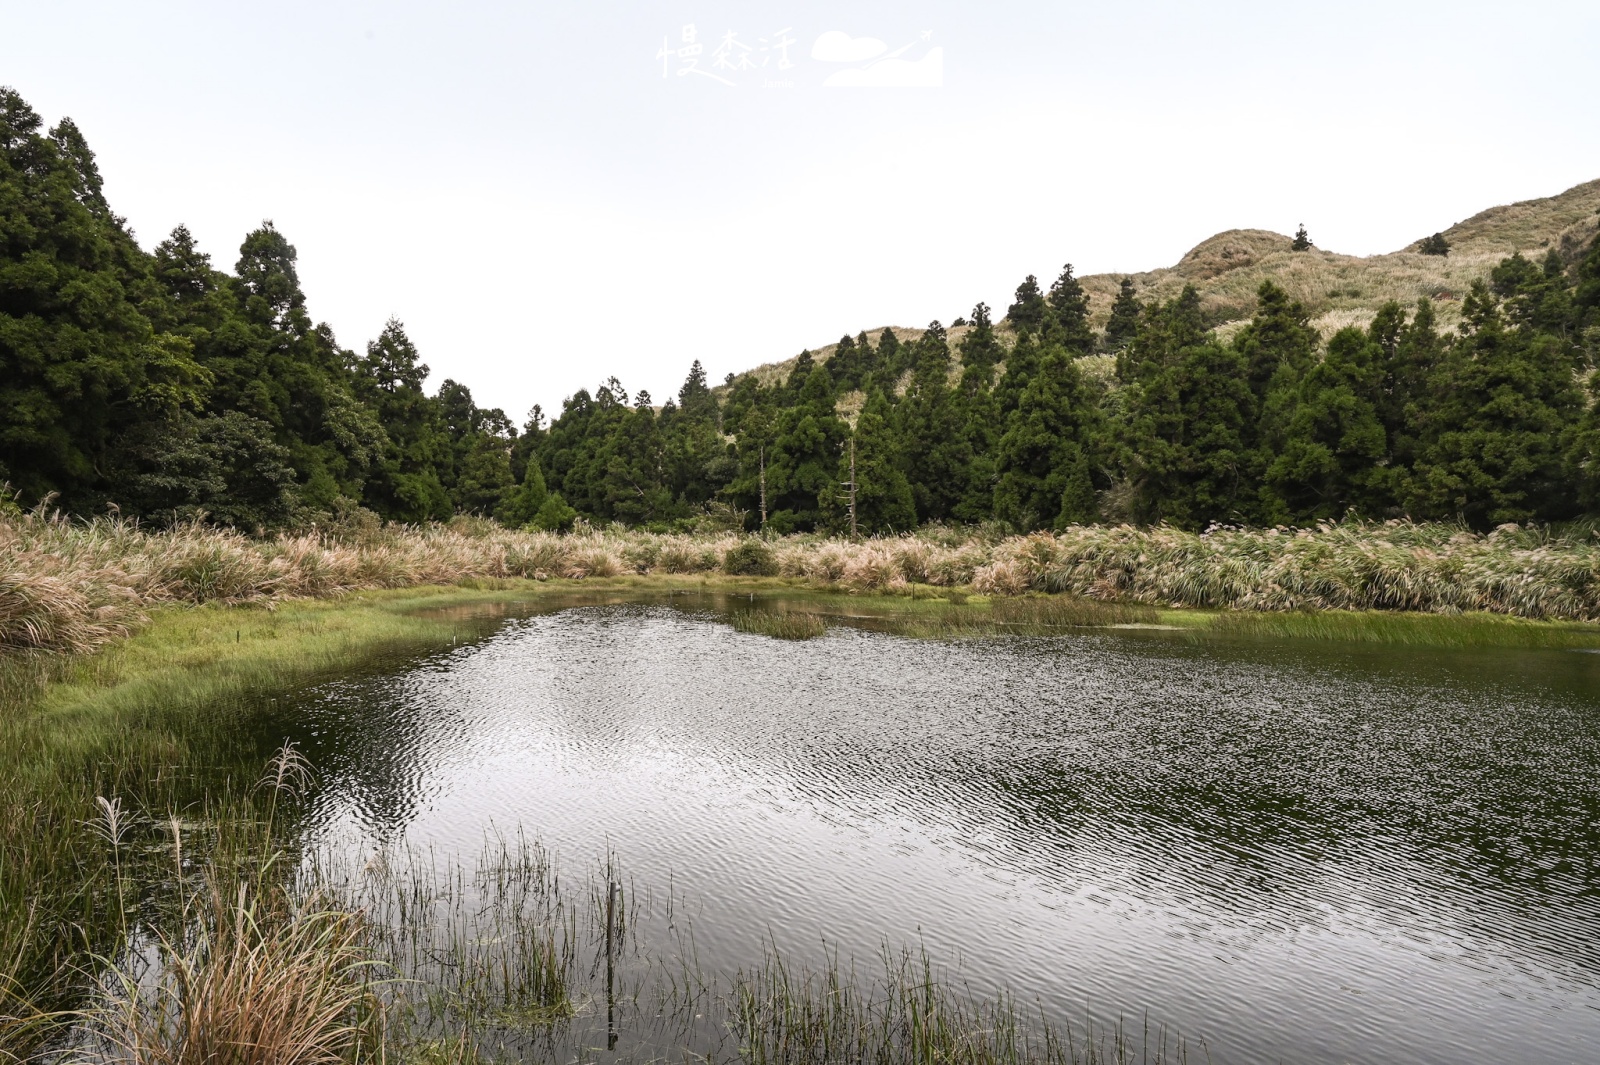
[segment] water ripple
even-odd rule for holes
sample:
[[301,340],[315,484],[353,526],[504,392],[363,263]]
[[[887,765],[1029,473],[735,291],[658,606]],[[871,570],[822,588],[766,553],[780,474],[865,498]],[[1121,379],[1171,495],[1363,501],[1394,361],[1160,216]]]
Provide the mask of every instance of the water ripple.
[[974,986],[1006,986],[1063,1014],[1141,1010],[1205,1039],[1218,1061],[1578,1061],[1600,1043],[1600,797],[1600,663],[1550,652],[1420,654],[1263,644],[1201,648],[1150,632],[927,643],[843,628],[801,644],[737,632],[709,613],[661,606],[610,605],[508,620],[492,637],[393,674],[328,684],[294,708],[294,726],[324,775],[313,835],[357,849],[397,842],[475,853],[486,830],[522,825],[572,860],[587,861],[611,845],[639,880],[668,882],[698,899],[697,942],[703,964],[731,969],[754,960],[766,940],[814,957],[823,938],[866,956],[883,944],[918,941],[954,959]]

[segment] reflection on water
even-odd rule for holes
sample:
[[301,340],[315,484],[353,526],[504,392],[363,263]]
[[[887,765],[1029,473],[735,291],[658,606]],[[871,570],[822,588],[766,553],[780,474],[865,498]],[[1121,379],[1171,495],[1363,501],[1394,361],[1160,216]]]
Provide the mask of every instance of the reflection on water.
[[651,605],[618,601],[503,619],[490,637],[394,673],[322,686],[277,722],[311,753],[325,782],[309,827],[313,841],[355,855],[398,845],[475,856],[488,832],[523,828],[577,866],[613,848],[638,882],[668,885],[689,899],[700,965],[729,971],[757,960],[767,942],[802,958],[820,959],[823,940],[861,956],[919,941],[979,989],[1005,987],[1063,1017],[1149,1015],[1205,1042],[1217,1062],[1587,1061],[1600,1043],[1600,881],[1595,865],[1600,773],[1600,657],[1560,652],[1423,652],[1284,643],[1197,647],[1170,633],[1123,631],[935,643],[846,627],[805,643],[738,633],[711,612],[742,604],[691,599]]

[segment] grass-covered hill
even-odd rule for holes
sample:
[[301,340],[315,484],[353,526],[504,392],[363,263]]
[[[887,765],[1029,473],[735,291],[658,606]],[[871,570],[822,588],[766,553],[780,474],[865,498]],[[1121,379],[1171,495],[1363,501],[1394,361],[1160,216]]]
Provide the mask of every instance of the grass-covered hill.
[[[1363,257],[1314,248],[1303,252],[1290,251],[1293,237],[1265,230],[1241,229],[1220,232],[1196,245],[1174,265],[1132,274],[1092,274],[1078,279],[1089,300],[1090,321],[1094,328],[1104,330],[1124,278],[1131,280],[1141,301],[1168,302],[1190,284],[1199,292],[1202,311],[1226,338],[1254,315],[1260,283],[1269,279],[1302,305],[1324,340],[1345,326],[1367,327],[1383,304],[1392,300],[1411,307],[1420,297],[1433,300],[1440,328],[1452,332],[1460,319],[1460,302],[1474,280],[1486,280],[1497,263],[1517,253],[1537,262],[1552,248],[1572,260],[1600,234],[1600,182],[1597,178],[1554,196],[1491,207],[1442,231],[1449,248],[1447,255],[1427,254],[1420,249],[1426,234],[1395,252]],[[792,358],[755,367],[751,372],[765,385],[786,378],[794,363]],[[901,340],[916,340],[922,328],[893,326]],[[810,350],[817,361],[826,361],[836,346],[830,343]],[[951,328],[951,342],[959,342],[967,327]],[[866,332],[876,343],[881,327]]]

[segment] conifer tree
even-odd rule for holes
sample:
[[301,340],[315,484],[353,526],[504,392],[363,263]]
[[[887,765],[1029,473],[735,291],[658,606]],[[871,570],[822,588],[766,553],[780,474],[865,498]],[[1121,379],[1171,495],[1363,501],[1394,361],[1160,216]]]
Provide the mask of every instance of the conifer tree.
[[834,412],[835,396],[827,366],[814,364],[800,388],[797,402],[778,413],[771,451],[766,464],[767,493],[770,507],[769,525],[780,533],[814,530],[827,519],[822,507],[823,497],[835,488],[839,456],[849,430]]
[[[1296,407],[1305,400],[1298,388],[1302,379],[1315,364],[1319,339],[1302,306],[1269,280],[1260,285],[1256,315],[1233,339],[1231,347],[1243,357],[1246,369],[1246,381],[1253,397],[1254,418],[1245,426],[1243,436],[1252,453],[1240,468],[1241,481],[1252,486],[1260,483],[1266,468],[1286,446]],[[1262,509],[1253,511],[1241,503],[1238,518],[1246,520],[1281,520],[1277,503],[1263,495]]]
[[1563,473],[1562,439],[1585,405],[1574,379],[1570,350],[1556,336],[1507,330],[1500,303],[1488,286],[1478,280],[1462,303],[1463,331],[1436,370],[1432,382],[1435,399],[1411,483],[1409,506],[1416,517],[1462,520],[1479,528],[1510,522],[1563,520],[1576,512],[1576,488]]
[[1302,222],[1297,231],[1291,244],[1290,250],[1296,252],[1308,251],[1314,247],[1312,242],[1305,227]]
[[671,401],[663,407],[659,421],[665,483],[676,512],[684,513],[702,507],[717,495],[734,475],[735,468],[722,435],[716,398],[706,385],[704,372],[697,359],[679,393],[680,405],[674,407]]
[[947,336],[940,322],[934,321],[912,347],[916,359],[912,380],[906,392],[894,408],[894,428],[904,450],[903,464],[915,498],[918,516],[922,521],[941,521],[948,518],[964,493],[972,458],[958,393],[948,387],[952,361]]
[[910,345],[902,343],[893,330],[886,327],[880,335],[875,352],[875,367],[871,384],[863,387],[870,391],[871,387],[878,387],[891,400],[897,394],[902,378],[910,367],[913,356]]
[[118,438],[139,417],[130,400],[142,377],[153,330],[132,299],[148,268],[128,235],[103,208],[97,171],[77,129],[64,121],[49,137],[40,133],[41,118],[12,89],[0,87],[0,271],[0,471],[29,505],[55,491],[69,508],[95,509],[105,500],[108,487],[100,473],[113,461]]
[[828,363],[830,374],[836,386],[841,393],[855,390],[861,387],[863,375],[860,356],[855,339],[846,333],[838,341]]
[[1135,287],[1131,279],[1124,276],[1121,282],[1118,295],[1113,303],[1105,334],[1105,347],[1112,352],[1119,351],[1132,341],[1137,332],[1143,304],[1137,298]]
[[680,411],[688,418],[714,422],[716,418],[716,401],[708,385],[705,371],[699,359],[695,359],[690,370],[678,393],[677,404]]
[[[868,396],[852,434],[855,446],[856,511],[859,530],[866,533],[885,533],[904,532],[917,527],[917,516],[911,485],[898,463],[902,452],[891,422],[892,409],[883,392],[875,390]],[[843,489],[833,488],[825,501],[836,528],[846,528]],[[849,476],[849,458],[842,457],[836,475],[836,482],[844,482]]]
[[1030,273],[1016,289],[1014,302],[1008,307],[1006,321],[1019,333],[1037,333],[1051,310],[1035,276]]
[[998,481],[994,490],[995,516],[1024,531],[1092,521],[1096,515],[1095,495],[1090,474],[1091,454],[1096,444],[1098,416],[1092,398],[1071,358],[1057,345],[1045,353],[1011,414],[997,448]]
[[1163,304],[1153,304],[1145,309],[1134,338],[1116,357],[1117,377],[1122,383],[1129,384],[1148,380],[1176,364],[1182,351],[1202,343],[1208,332],[1201,309],[1198,291],[1191,285],[1185,285],[1179,296]]
[[514,528],[519,528],[530,524],[543,506],[549,494],[537,454],[533,454],[528,457],[522,482],[503,496],[495,515],[498,521]]
[[1069,262],[1051,288],[1048,299],[1051,320],[1056,332],[1055,340],[1070,356],[1086,355],[1094,349],[1094,339],[1089,324],[1089,310],[1088,299],[1080,283],[1073,275],[1073,266]]
[[[1379,412],[1389,444],[1391,460],[1401,478],[1407,478],[1421,452],[1423,438],[1432,433],[1430,412],[1438,399],[1431,391],[1445,381],[1440,376],[1445,346],[1435,327],[1435,314],[1431,300],[1419,299],[1409,324],[1397,303],[1381,308],[1368,332],[1381,349],[1385,381]],[[1405,496],[1405,490],[1397,488],[1398,495]]]
[[1298,524],[1341,518],[1352,509],[1368,518],[1382,517],[1394,501],[1394,471],[1385,465],[1387,441],[1379,410],[1383,386],[1382,349],[1370,336],[1356,328],[1345,328],[1331,338],[1326,357],[1309,370],[1295,386],[1297,401],[1287,423],[1284,443],[1273,458],[1265,476],[1286,511],[1281,517]]
[[855,345],[860,369],[856,387],[864,391],[868,389],[880,362],[880,353],[873,345],[864,329],[855,337]]
[[1418,251],[1422,254],[1443,257],[1448,256],[1450,249],[1450,244],[1442,233],[1438,232],[1421,240],[1418,245]]
[[1178,298],[1147,310],[1137,339],[1119,358],[1119,373],[1126,366],[1133,376],[1124,378],[1126,417],[1119,431],[1119,462],[1131,488],[1133,517],[1142,521],[1165,521],[1197,530],[1215,522],[1242,522],[1257,505],[1257,486],[1250,477],[1258,457],[1250,439],[1257,414],[1257,400],[1249,384],[1247,359],[1234,347],[1221,345],[1203,329],[1196,292],[1188,286]]
[[971,328],[961,341],[959,348],[960,361],[963,368],[961,383],[962,392],[970,393],[980,388],[987,390],[992,387],[994,369],[1004,358],[1005,352],[996,335],[991,319],[990,307],[980,301],[972,310]]
[[377,512],[392,519],[412,522],[447,519],[454,511],[439,471],[447,461],[448,442],[437,407],[423,392],[422,385],[429,371],[398,319],[390,319],[377,339],[369,343],[359,369],[389,441],[380,469],[375,472],[368,500]]

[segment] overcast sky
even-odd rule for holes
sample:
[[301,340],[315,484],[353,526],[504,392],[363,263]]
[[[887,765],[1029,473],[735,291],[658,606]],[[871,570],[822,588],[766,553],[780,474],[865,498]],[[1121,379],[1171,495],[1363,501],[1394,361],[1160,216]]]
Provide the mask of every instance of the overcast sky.
[[949,321],[981,299],[1002,308],[1024,273],[1050,278],[1069,260],[1085,273],[1169,266],[1198,241],[1226,227],[1307,228],[1320,247],[1357,254],[1390,251],[1492,204],[1553,194],[1600,175],[1600,3],[956,3],[360,3],[184,4],[0,1],[0,75],[50,121],[73,116],[97,151],[109,198],[148,248],[185,222],[220,266],[232,269],[242,235],[268,217],[295,243],[312,315],[358,349],[393,315],[402,319],[439,381],[452,376],[516,418],[612,375],[663,400],[698,356],[714,379],[876,325]]

